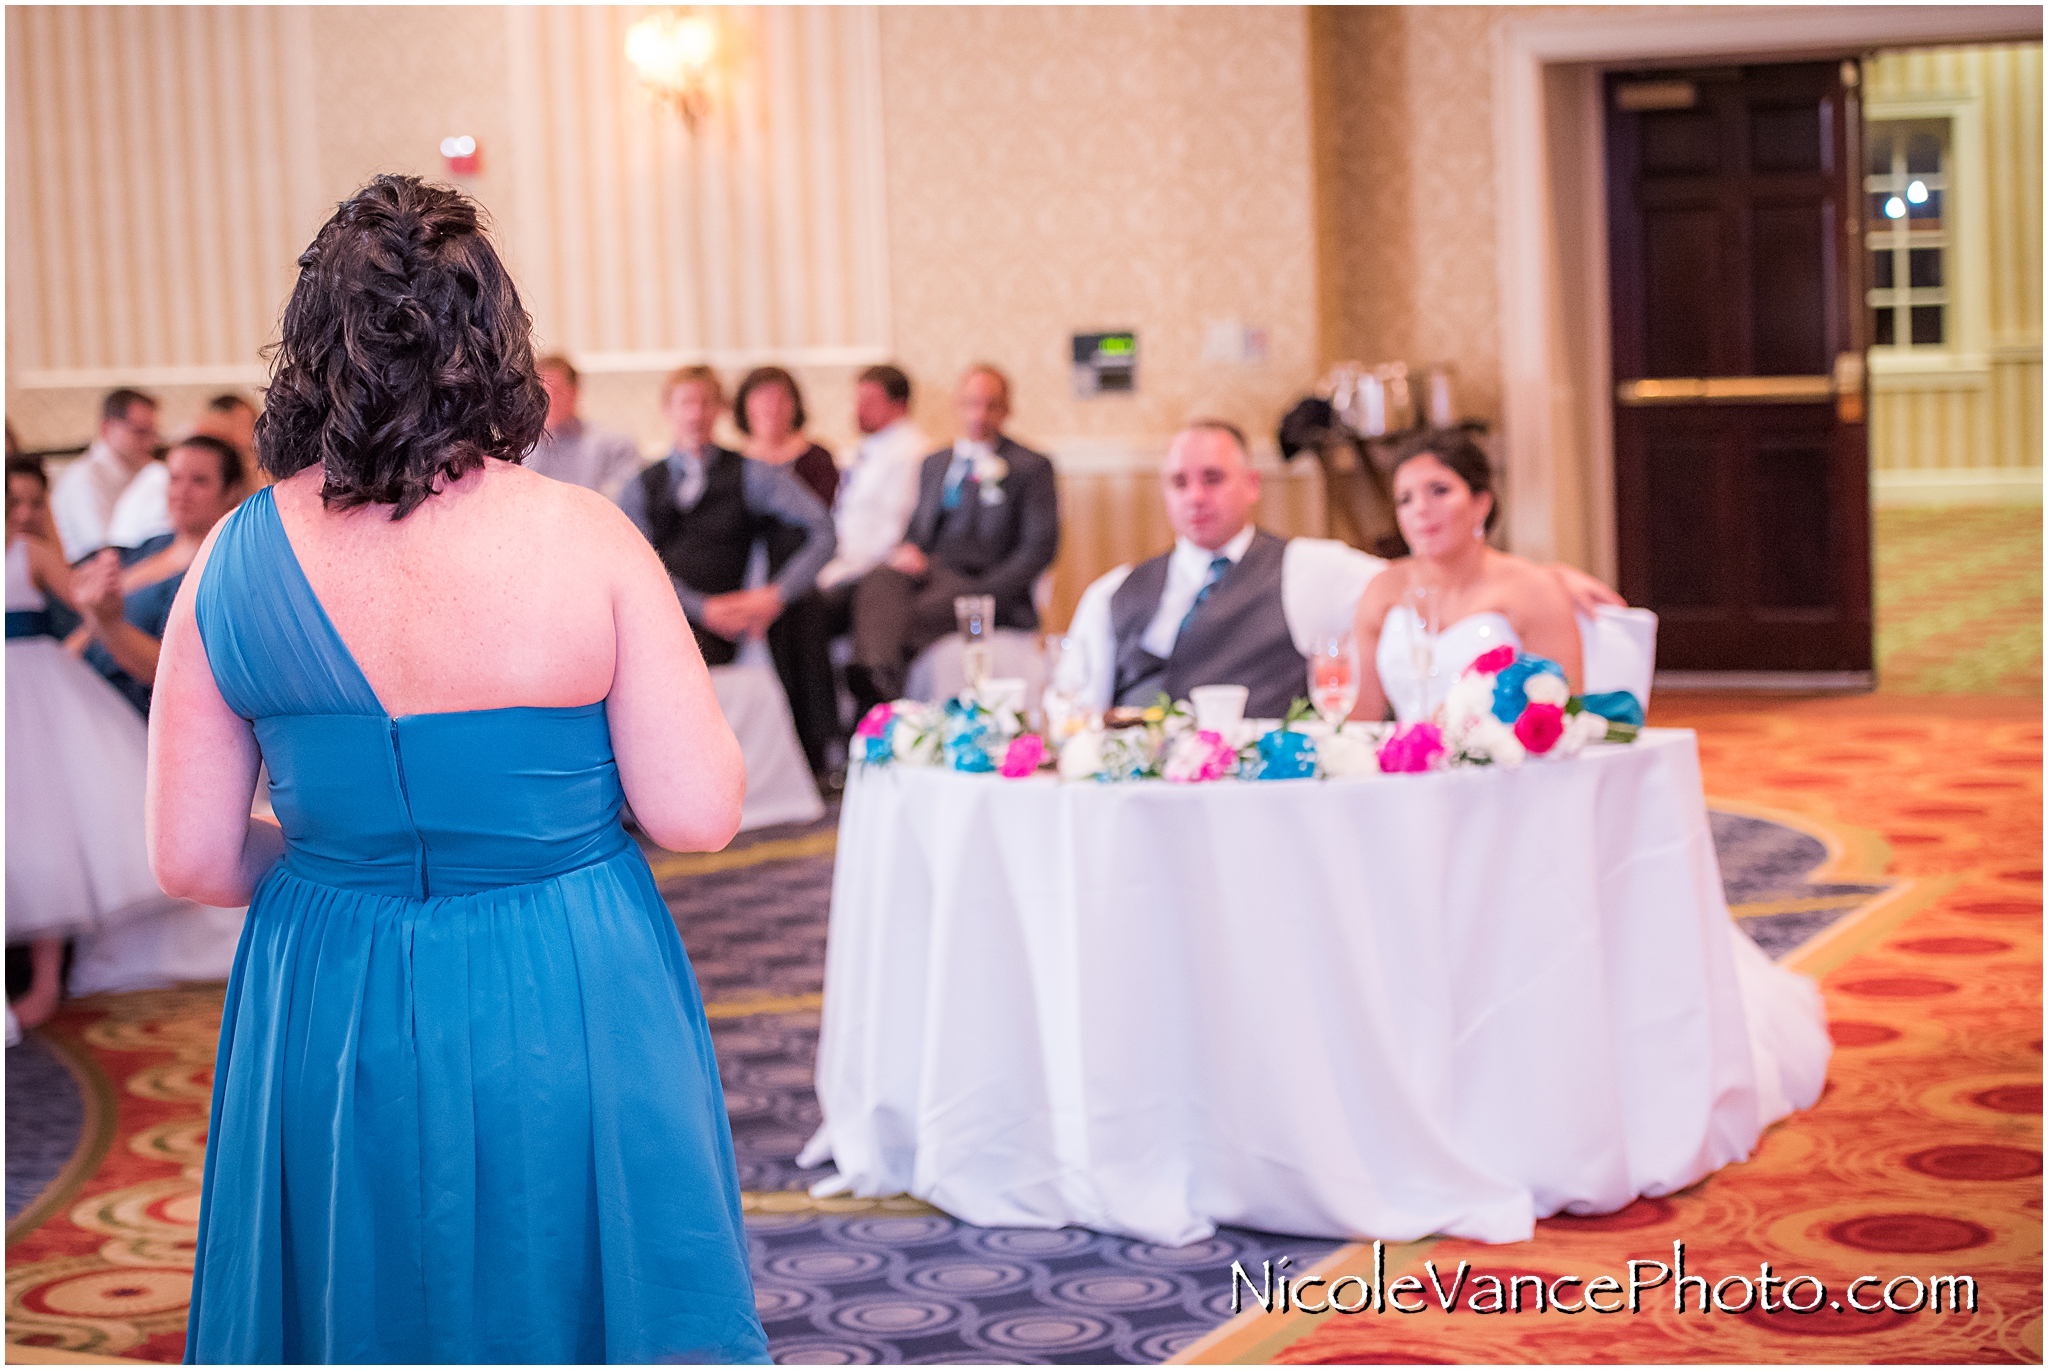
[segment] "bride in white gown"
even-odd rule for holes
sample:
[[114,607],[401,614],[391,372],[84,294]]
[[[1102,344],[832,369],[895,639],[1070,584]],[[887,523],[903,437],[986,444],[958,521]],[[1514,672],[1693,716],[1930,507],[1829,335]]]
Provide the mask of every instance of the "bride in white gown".
[[1412,555],[1393,562],[1367,585],[1357,607],[1354,632],[1361,660],[1374,660],[1378,670],[1364,673],[1353,718],[1380,721],[1390,703],[1402,723],[1429,716],[1467,665],[1485,652],[1505,644],[1559,662],[1574,693],[1582,689],[1582,652],[1573,602],[1552,570],[1489,547],[1483,539],[1498,517],[1489,461],[1468,435],[1454,429],[1412,437],[1398,452],[1393,484],[1397,522]]
[[[1582,649],[1572,601],[1549,569],[1488,547],[1483,539],[1498,513],[1485,454],[1464,433],[1438,431],[1413,438],[1398,453],[1393,485],[1398,525],[1412,552],[1370,581],[1361,598],[1353,627],[1361,658],[1375,661],[1377,672],[1363,672],[1356,718],[1381,721],[1390,702],[1401,723],[1429,717],[1466,665],[1503,644],[1559,662],[1574,693],[1582,689]],[[1831,1046],[1819,992],[1810,979],[1772,964],[1732,919],[1726,927],[1746,1017],[1762,1126],[1815,1102],[1822,1089]]]

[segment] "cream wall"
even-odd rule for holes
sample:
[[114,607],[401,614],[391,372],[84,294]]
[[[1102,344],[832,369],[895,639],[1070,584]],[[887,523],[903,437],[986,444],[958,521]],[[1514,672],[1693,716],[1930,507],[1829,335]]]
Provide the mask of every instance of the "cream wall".
[[1912,49],[1883,53],[1865,66],[1865,100],[1873,118],[1887,113],[1946,112],[1952,119],[1956,156],[1952,174],[1978,182],[1952,191],[1950,313],[1960,335],[1949,364],[1936,369],[1885,369],[1874,356],[1871,447],[1874,492],[1880,504],[2041,498],[2042,432],[2042,163],[2041,46],[2035,44]]

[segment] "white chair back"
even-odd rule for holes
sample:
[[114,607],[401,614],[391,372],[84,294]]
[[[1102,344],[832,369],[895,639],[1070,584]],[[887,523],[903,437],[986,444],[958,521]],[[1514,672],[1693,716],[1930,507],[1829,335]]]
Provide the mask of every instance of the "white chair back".
[[[964,690],[963,639],[955,632],[939,639],[916,657],[906,676],[905,697],[927,703],[954,697]],[[993,676],[1000,678],[1020,678],[1026,681],[1026,698],[1035,709],[1045,686],[1046,669],[1038,633],[1013,629],[997,629],[992,636]]]
[[1601,606],[1591,618],[1582,613],[1576,616],[1582,640],[1584,682],[1583,693],[1595,695],[1623,689],[1635,695],[1647,711],[1654,672],[1657,617],[1654,612],[1644,608]]

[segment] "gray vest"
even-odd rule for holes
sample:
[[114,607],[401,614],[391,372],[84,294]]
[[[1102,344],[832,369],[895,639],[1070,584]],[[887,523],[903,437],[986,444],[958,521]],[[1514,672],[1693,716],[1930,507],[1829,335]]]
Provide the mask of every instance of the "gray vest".
[[1170,552],[1137,565],[1111,597],[1110,615],[1115,644],[1114,702],[1121,706],[1149,705],[1162,690],[1175,700],[1185,699],[1190,689],[1207,684],[1240,684],[1249,688],[1246,717],[1283,717],[1294,699],[1308,696],[1307,661],[1294,644],[1282,605],[1282,574],[1285,540],[1259,529],[1240,561],[1224,572],[1176,640],[1169,658],[1163,661],[1144,649],[1141,639],[1157,611],[1166,581]]

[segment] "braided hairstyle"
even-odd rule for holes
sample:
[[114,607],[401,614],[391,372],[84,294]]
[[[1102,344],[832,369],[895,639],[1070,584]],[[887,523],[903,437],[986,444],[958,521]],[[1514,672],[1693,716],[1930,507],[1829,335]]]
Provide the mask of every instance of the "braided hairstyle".
[[390,503],[396,521],[438,490],[495,457],[516,462],[533,446],[543,428],[547,405],[532,354],[531,321],[505,268],[482,230],[477,205],[455,190],[400,175],[382,175],[342,203],[299,260],[301,275],[284,312],[280,341],[269,349],[272,375],[257,428],[258,464],[280,480],[317,462],[323,467],[322,503],[331,509]]

